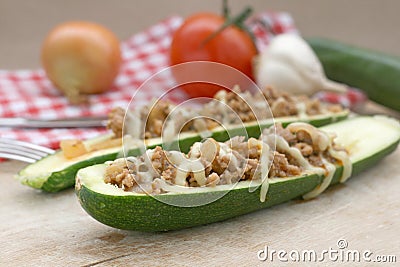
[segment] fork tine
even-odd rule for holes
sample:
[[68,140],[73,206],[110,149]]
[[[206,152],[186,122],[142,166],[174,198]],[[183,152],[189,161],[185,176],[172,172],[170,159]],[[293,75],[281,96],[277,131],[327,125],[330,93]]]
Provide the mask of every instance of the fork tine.
[[23,156],[13,154],[5,153],[0,152],[0,158],[12,159],[25,162],[32,163],[36,162],[37,160]]
[[0,150],[2,150],[19,153],[29,154],[36,155],[40,157],[42,157],[47,155],[50,154],[42,151],[36,150],[29,148],[17,145],[11,144],[5,144],[0,142]]
[[0,138],[0,157],[18,160],[26,162],[32,163],[50,154],[53,154],[55,151],[51,149],[30,143],[22,141],[10,139]]
[[12,139],[0,138],[0,143],[13,145],[11,144],[22,146],[20,147],[25,147],[33,149],[37,151],[41,151],[46,153],[49,154],[53,154],[55,151],[52,149],[38,145],[31,143],[23,141],[17,140]]
[[43,157],[48,155],[49,154],[44,154],[40,155],[33,153],[30,151],[19,150],[21,149],[19,148],[14,147],[10,148],[5,148],[0,146],[0,152],[3,153],[12,154],[21,156],[34,159],[37,160],[43,158]]

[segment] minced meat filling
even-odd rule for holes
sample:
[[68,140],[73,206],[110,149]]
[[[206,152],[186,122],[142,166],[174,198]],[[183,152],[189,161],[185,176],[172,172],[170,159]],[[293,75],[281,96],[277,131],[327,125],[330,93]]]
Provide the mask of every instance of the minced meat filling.
[[[183,187],[215,186],[234,183],[246,180],[262,180],[261,164],[267,164],[269,168],[268,177],[290,177],[299,175],[307,169],[296,156],[288,152],[288,148],[298,150],[306,161],[313,166],[324,167],[323,159],[327,159],[333,163],[338,162],[329,154],[329,149],[342,150],[330,140],[330,145],[321,149],[321,144],[315,141],[306,130],[299,130],[295,133],[282,127],[281,123],[275,126],[265,130],[259,139],[251,138],[247,140],[243,137],[235,137],[223,143],[210,138],[202,143],[195,143],[186,155],[177,151],[166,151],[159,147],[151,150],[147,150],[145,154],[139,157],[130,157],[126,159],[118,159],[108,164],[105,174],[104,181],[129,191],[143,193],[160,194],[168,192],[168,188],[162,185],[167,184],[185,186]],[[274,138],[282,138],[287,145],[277,145],[274,151],[270,145]],[[268,152],[267,157],[262,158],[266,150]]]
[[269,175],[271,177],[287,177],[296,176],[302,173],[300,172],[302,171],[300,167],[293,164],[289,163],[287,156],[285,154],[274,151],[273,160],[270,170]]
[[[302,155],[311,165],[320,167],[324,165],[322,161],[322,157],[326,158],[329,162],[336,163],[337,161],[324,151],[321,151],[317,144],[313,144],[310,134],[303,130],[298,131],[297,133],[293,133],[287,129],[283,128],[281,124],[278,124],[275,128],[277,134],[281,136],[287,141],[289,145],[296,148],[300,151]],[[340,147],[333,143],[334,148],[337,150],[345,150]]]
[[125,114],[125,110],[119,107],[115,107],[108,115],[108,117],[107,128],[112,130],[116,137],[122,137],[123,125],[124,118]]
[[172,104],[168,101],[164,101],[160,100],[155,103],[149,110],[149,106],[147,106],[141,110],[141,120],[146,121],[144,138],[146,139],[161,136],[163,123],[166,119],[172,108]]
[[[270,87],[266,87],[260,92],[253,94],[249,92],[241,92],[237,87],[232,91],[220,91],[214,96],[214,100],[204,105],[202,109],[198,110],[194,110],[187,108],[180,108],[179,112],[174,113],[174,116],[170,116],[170,120],[173,120],[173,130],[189,131],[190,130],[201,131],[207,129],[209,130],[219,125],[217,122],[222,123],[225,125],[247,122],[274,117],[305,115],[313,115],[322,114],[326,112],[332,112],[336,113],[343,110],[340,105],[328,104],[323,104],[317,99],[312,99],[306,96],[293,96],[286,93],[277,91]],[[146,132],[137,138],[151,138],[161,136],[164,124],[168,116],[174,109],[176,105],[164,100],[160,100],[141,108],[137,113],[138,121],[142,123],[142,127]],[[109,113],[109,121],[107,127],[113,131],[118,138],[122,135],[122,125],[124,117],[124,110],[120,108],[116,108]],[[205,119],[200,119],[192,120],[194,116],[199,116]],[[264,101],[266,101],[271,109],[270,113]]]

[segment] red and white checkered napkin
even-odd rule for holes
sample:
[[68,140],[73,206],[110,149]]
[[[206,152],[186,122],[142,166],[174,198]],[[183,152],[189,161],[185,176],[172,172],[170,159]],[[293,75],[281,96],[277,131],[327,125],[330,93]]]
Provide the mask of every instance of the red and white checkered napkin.
[[[114,86],[111,91],[103,94],[90,96],[90,106],[75,106],[69,105],[66,99],[51,84],[42,70],[36,70],[0,71],[0,117],[60,118],[82,116],[105,115],[115,106],[126,108],[137,88],[152,75],[168,66],[168,52],[173,32],[180,26],[183,21],[182,17],[172,17],[155,25],[140,33],[136,34],[121,44],[123,60],[123,64]],[[67,129],[22,129],[0,128],[0,137],[19,139],[50,147],[57,148],[61,139],[75,138],[84,139],[93,137],[107,130],[103,128]],[[286,13],[261,13],[248,23],[251,29],[255,33],[257,45],[261,50],[267,45],[273,34],[297,31],[290,15]],[[161,95],[162,86],[155,87],[150,90],[140,90],[135,97],[135,104],[143,105],[153,98]],[[178,102],[187,98],[183,92],[176,91],[169,97]],[[348,97],[335,99],[346,104],[352,101]],[[261,26],[260,20],[265,22],[269,25],[270,31]],[[334,97],[328,96],[331,101]],[[169,81],[159,81],[163,83]]]

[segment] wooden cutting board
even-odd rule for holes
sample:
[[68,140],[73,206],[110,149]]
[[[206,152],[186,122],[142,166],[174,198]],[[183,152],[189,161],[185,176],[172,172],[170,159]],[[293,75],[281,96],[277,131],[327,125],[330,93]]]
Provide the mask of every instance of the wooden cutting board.
[[[257,257],[257,252],[268,246],[268,250],[315,250],[319,252],[328,248],[338,249],[337,245],[338,239],[346,239],[349,249],[362,251],[367,249],[373,252],[372,256],[394,254],[400,262],[400,244],[399,240],[400,226],[400,149],[372,168],[353,178],[344,184],[333,187],[316,199],[309,201],[294,201],[239,217],[223,222],[179,231],[163,233],[145,233],[117,230],[104,225],[91,218],[80,206],[72,189],[55,194],[45,193],[20,185],[12,176],[25,165],[11,160],[0,164],[0,266],[178,266],[227,266],[268,266],[272,261],[260,261]],[[337,266],[339,262],[332,262],[327,259],[322,265]],[[279,265],[284,264],[275,257],[273,263]],[[300,263],[295,264],[309,266],[310,262]]]

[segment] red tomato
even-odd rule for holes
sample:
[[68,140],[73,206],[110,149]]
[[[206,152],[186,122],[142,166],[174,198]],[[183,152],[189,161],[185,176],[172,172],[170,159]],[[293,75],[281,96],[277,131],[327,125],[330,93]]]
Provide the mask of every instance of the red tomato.
[[[206,42],[205,41],[223,25],[226,20],[222,17],[214,14],[206,13],[200,13],[192,16],[185,20],[184,24],[174,33],[170,51],[170,61],[171,65],[193,61],[209,61],[221,63],[228,65],[242,72],[253,80],[252,69],[252,59],[257,54],[257,50],[249,34],[234,25],[228,27]],[[192,97],[212,97],[221,87],[205,83],[192,83],[180,87]],[[179,75],[174,74],[175,78],[179,82]]]

